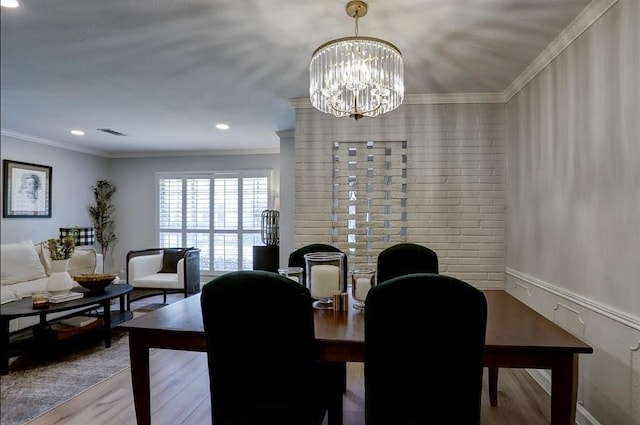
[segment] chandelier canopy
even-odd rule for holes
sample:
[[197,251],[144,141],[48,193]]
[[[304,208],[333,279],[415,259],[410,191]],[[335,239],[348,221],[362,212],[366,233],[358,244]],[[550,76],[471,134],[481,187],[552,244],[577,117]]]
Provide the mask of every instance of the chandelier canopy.
[[402,55],[398,48],[386,41],[370,37],[362,37],[358,35],[358,18],[366,16],[368,7],[364,1],[350,1],[346,7],[347,14],[355,19],[355,36],[336,39],[322,45],[313,53],[310,64],[310,101],[315,108],[338,117],[351,117],[357,120],[363,117],[374,117],[393,110],[400,106],[404,98],[404,69]]

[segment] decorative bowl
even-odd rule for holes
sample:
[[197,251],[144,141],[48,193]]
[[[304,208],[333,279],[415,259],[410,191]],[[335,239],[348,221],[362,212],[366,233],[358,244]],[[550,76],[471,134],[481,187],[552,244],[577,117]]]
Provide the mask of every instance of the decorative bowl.
[[87,289],[91,292],[102,292],[109,284],[113,282],[116,276],[115,274],[83,274],[79,275],[76,275],[72,278],[79,283],[78,284]]

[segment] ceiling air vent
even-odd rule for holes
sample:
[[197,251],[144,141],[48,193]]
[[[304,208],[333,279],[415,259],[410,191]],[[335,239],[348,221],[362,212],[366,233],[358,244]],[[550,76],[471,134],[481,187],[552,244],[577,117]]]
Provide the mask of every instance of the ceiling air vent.
[[111,134],[115,136],[125,136],[125,134],[119,132],[108,128],[101,128],[96,130]]

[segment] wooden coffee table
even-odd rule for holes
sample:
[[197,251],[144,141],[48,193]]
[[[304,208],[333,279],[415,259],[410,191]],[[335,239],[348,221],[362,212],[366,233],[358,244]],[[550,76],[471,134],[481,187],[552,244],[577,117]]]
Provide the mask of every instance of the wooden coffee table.
[[[10,320],[22,317],[39,316],[40,321],[36,328],[44,329],[48,323],[58,321],[65,317],[75,316],[101,306],[103,311],[102,316],[104,323],[103,332],[106,349],[111,346],[111,331],[112,327],[133,317],[133,313],[125,310],[126,302],[125,297],[131,293],[133,286],[126,284],[110,284],[103,292],[93,293],[82,287],[74,288],[73,291],[83,293],[85,297],[61,303],[50,303],[48,308],[42,309],[33,309],[31,297],[1,305],[0,310],[0,321],[1,325],[0,348],[2,355],[0,362],[0,375],[8,374],[10,353],[10,339],[9,324]],[[67,316],[61,317],[47,321],[47,315],[77,309],[81,309],[71,313]],[[111,299],[120,298],[120,310],[111,312]]]

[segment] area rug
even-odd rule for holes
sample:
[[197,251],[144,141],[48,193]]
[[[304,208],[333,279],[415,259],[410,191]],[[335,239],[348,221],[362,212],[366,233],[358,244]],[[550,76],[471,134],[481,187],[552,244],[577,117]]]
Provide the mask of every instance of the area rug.
[[[128,333],[115,328],[112,332],[112,346],[106,350],[99,334],[95,337],[81,338],[71,343],[62,345],[53,350],[33,349],[14,359],[10,366],[10,374],[0,377],[0,425],[22,425],[43,413],[59,405],[129,366]],[[155,303],[151,301],[145,303],[139,302],[131,306],[135,316],[161,307],[165,304]]]
[[129,366],[128,333],[120,331],[113,331],[111,348],[106,349],[102,340],[86,341],[82,345],[74,347],[68,346],[43,355],[36,352],[29,352],[18,357],[10,366],[10,374],[0,377],[0,425],[21,425],[69,399]]

